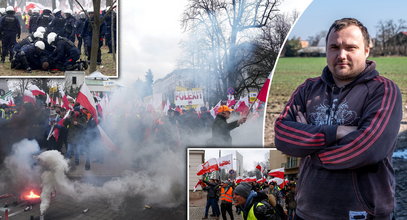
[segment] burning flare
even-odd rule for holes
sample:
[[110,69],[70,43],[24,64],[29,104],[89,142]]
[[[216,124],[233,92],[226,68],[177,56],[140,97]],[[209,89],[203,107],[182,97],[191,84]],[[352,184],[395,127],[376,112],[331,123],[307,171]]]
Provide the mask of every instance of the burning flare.
[[29,194],[25,195],[24,198],[28,200],[37,199],[41,198],[39,195],[35,194],[33,190],[31,190]]

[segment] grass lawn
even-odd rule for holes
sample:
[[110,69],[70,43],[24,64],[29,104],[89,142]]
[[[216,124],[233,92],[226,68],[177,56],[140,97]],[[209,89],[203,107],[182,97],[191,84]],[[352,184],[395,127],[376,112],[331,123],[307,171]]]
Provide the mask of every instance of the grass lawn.
[[[277,65],[277,68],[274,74],[270,90],[269,103],[272,107],[276,107],[285,104],[292,92],[302,83],[308,78],[320,76],[323,68],[326,66],[326,60],[324,57],[318,58],[280,58]],[[377,69],[381,75],[394,81],[399,87],[402,93],[403,99],[403,105],[406,105],[407,85],[407,57],[373,57],[369,60],[374,60],[377,64]],[[281,111],[281,109],[274,109],[277,111]]]
[[[64,76],[64,72],[60,72],[52,73],[47,71],[35,70],[29,73],[24,70],[16,70],[10,68],[10,63],[8,57],[6,57],[6,63],[0,63],[0,77],[4,77],[11,76],[16,77],[20,76],[37,77],[47,77]],[[116,65],[113,59],[112,54],[108,54],[108,47],[104,45],[101,49],[102,53],[102,65],[96,67],[98,70],[105,75],[110,76],[118,76],[116,69]],[[81,59],[85,60],[87,59],[84,53],[84,49],[82,46],[82,52]],[[24,32],[20,40],[25,38],[28,35]],[[89,73],[87,70],[86,72],[88,75]]]

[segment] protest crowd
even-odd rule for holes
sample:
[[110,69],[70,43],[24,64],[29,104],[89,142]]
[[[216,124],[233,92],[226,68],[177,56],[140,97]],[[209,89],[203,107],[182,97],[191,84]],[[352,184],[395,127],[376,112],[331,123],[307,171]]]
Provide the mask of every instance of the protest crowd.
[[[207,219],[211,217],[218,220],[221,215],[223,220],[229,219],[233,220],[236,215],[242,215],[243,219],[293,219],[295,215],[296,202],[294,198],[295,194],[296,185],[295,181],[287,181],[279,185],[275,180],[267,180],[264,178],[256,180],[251,178],[232,180],[207,179],[209,177],[204,177],[199,183],[203,190],[207,192],[207,200],[204,217],[201,219]],[[210,216],[209,214],[209,209],[213,210]],[[233,206],[235,207],[233,211]]]
[[[5,8],[0,8],[0,38],[2,42],[1,53],[1,61],[3,64],[8,56],[11,64],[11,69],[20,69],[28,71],[35,70],[53,71],[86,70],[90,60],[92,44],[92,28],[94,21],[94,16],[98,15],[103,18],[99,32],[99,41],[97,57],[97,65],[102,65],[101,46],[106,45],[109,49],[109,54],[116,50],[116,11],[108,7],[99,14],[90,9],[85,12],[83,11],[74,13],[71,9],[62,10],[57,8],[53,10],[46,8],[42,9],[34,8],[22,13],[11,6]],[[80,59],[82,54],[82,45],[84,49],[84,53],[87,58],[87,62]],[[18,41],[22,36],[22,32],[29,34],[25,38]]]

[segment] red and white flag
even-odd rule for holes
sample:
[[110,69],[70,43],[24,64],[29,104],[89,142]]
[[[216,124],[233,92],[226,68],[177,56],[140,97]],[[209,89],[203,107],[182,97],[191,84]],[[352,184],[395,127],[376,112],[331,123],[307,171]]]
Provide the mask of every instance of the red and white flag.
[[259,163],[256,167],[256,169],[257,169],[262,173],[264,173],[264,167],[262,167]]
[[238,184],[241,183],[243,180],[243,178],[239,176],[240,177],[237,177],[235,181],[237,185]]
[[29,85],[28,88],[32,93],[34,96],[43,95],[45,96],[46,94],[43,90],[39,89],[36,85]]
[[266,102],[268,95],[269,90],[269,86],[271,81],[272,74],[270,73],[268,77],[260,91],[257,97],[257,99],[263,102]]
[[90,91],[86,84],[87,83],[83,83],[79,92],[77,96],[76,101],[78,103],[89,111],[92,115],[97,124],[98,124],[98,117],[96,109],[96,104],[94,100],[93,96]]
[[[196,192],[198,186],[202,184],[203,183],[201,179],[200,179],[194,187],[193,192]],[[202,187],[202,186],[201,185],[201,187]]]
[[257,180],[256,176],[252,176],[254,177],[248,177],[242,180],[242,182],[256,182]]
[[269,172],[268,175],[270,176],[277,177],[283,179],[284,179],[284,168],[277,168],[279,169],[274,169]]
[[68,99],[67,96],[63,90],[60,90],[60,93],[62,97],[62,106],[60,106],[68,110],[72,110],[72,107],[71,107]]
[[219,170],[219,168],[217,160],[215,158],[211,158],[203,164],[199,165],[197,171],[198,169],[197,176],[202,175],[206,173],[209,173],[214,171]]
[[26,90],[24,91],[23,102],[26,103],[30,103],[34,104],[36,103],[36,99],[32,92],[30,90]]
[[236,103],[235,107],[235,111],[238,112],[242,112],[244,113],[248,111],[249,109],[249,107],[247,107],[251,104],[249,104],[249,100],[248,96],[244,96],[246,97],[241,97],[237,103]]
[[112,151],[118,151],[119,149],[113,142],[103,129],[100,125],[97,125],[98,130],[99,130],[102,142],[104,143],[106,147],[110,149]]
[[233,155],[231,154],[229,154],[219,158],[218,160],[218,164],[219,168],[228,169],[232,169],[233,167]]
[[266,182],[266,178],[265,177],[261,177],[263,178],[256,180],[257,183],[261,184],[265,182]]
[[169,108],[170,110],[170,102],[171,101],[167,100],[166,105],[165,103],[163,110],[163,112],[166,116],[168,113]]
[[210,111],[210,112],[214,119],[216,117],[218,108],[221,106],[221,99]]

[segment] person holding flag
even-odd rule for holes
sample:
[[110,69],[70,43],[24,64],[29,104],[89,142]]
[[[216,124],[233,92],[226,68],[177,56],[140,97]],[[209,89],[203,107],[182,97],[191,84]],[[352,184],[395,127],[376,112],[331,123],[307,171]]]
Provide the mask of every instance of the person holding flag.
[[227,119],[229,119],[233,110],[226,105],[223,105],[219,107],[217,111],[218,113],[213,123],[212,128],[212,143],[210,144],[217,146],[231,146],[232,144],[232,138],[229,132],[242,124],[246,122],[247,118],[246,116],[239,119],[230,123],[227,122]]
[[207,191],[207,201],[205,209],[205,215],[203,219],[208,219],[208,215],[209,207],[213,207],[212,208],[213,213],[217,219],[219,218],[220,214],[219,208],[217,202],[216,204],[217,191],[219,187],[219,186],[215,181],[215,179],[210,179],[209,182],[205,180],[202,181],[207,185],[207,186],[202,189],[205,191]]

